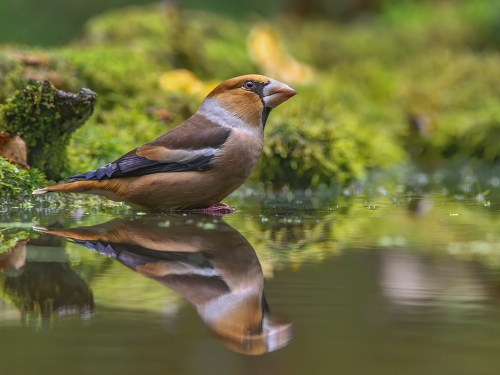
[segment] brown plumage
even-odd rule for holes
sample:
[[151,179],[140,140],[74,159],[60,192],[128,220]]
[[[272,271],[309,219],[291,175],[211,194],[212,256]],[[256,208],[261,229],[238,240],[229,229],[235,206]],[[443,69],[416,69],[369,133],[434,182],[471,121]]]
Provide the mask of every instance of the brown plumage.
[[245,75],[227,80],[214,89],[207,97],[194,115],[174,129],[152,141],[129,152],[113,162],[96,170],[70,177],[70,182],[41,189],[35,190],[33,194],[42,194],[50,192],[69,192],[101,195],[116,201],[123,201],[135,208],[158,209],[188,209],[207,208],[216,210],[223,207],[219,202],[243,184],[253,171],[262,152],[264,127],[269,113],[272,109],[296,94],[294,90],[282,83],[259,75]]

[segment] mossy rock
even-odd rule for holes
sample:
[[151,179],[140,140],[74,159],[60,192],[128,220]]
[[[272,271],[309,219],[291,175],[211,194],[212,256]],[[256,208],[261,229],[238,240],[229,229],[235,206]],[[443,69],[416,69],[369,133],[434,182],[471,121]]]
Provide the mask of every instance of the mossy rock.
[[95,93],[88,89],[82,89],[77,95],[58,90],[48,81],[41,82],[33,80],[6,100],[5,104],[0,107],[0,131],[10,136],[19,135],[24,139],[28,148],[28,164],[45,172],[49,179],[59,179],[66,160],[66,148],[72,133],[84,123],[92,113],[97,97]]

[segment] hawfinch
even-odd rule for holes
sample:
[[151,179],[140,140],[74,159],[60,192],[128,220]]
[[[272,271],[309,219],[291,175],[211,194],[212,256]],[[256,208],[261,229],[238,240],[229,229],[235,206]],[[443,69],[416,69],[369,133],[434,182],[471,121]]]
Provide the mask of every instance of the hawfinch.
[[[76,244],[82,245],[120,262],[143,276],[150,278],[179,293],[192,304],[207,327],[224,345],[237,352],[256,355],[279,349],[289,343],[292,337],[292,322],[284,317],[270,311],[263,292],[264,278],[260,263],[252,246],[240,233],[221,220],[214,222],[211,216],[201,215],[189,215],[189,219],[183,216],[170,215],[161,217],[121,218],[98,225],[64,229],[33,227],[37,231],[67,238]],[[166,227],[165,218],[170,223]]]
[[69,177],[69,182],[36,190],[32,194],[42,194],[50,192],[69,192],[101,195],[115,201],[122,201],[137,209],[160,210],[203,209],[209,212],[228,208],[219,202],[234,191],[245,182],[254,169],[263,149],[263,135],[266,122],[271,110],[295,95],[296,91],[283,83],[260,75],[246,75],[230,79],[220,84],[205,98],[197,112],[191,117],[175,128],[152,141],[132,150],[113,162],[95,170]]

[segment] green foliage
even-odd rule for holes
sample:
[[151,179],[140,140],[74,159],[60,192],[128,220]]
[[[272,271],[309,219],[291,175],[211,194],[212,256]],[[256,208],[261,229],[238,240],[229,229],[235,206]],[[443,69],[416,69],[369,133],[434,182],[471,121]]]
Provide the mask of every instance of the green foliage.
[[153,95],[157,86],[157,78],[161,70],[158,64],[154,64],[149,58],[149,56],[138,51],[133,51],[123,47],[98,45],[93,47],[77,46],[56,51],[53,55],[67,60],[77,69],[84,83],[83,87],[88,87],[99,94],[99,103],[106,109],[111,108],[116,105],[123,105],[123,101],[135,96],[139,93]]
[[16,166],[12,164],[4,158],[0,156],[0,203],[3,204],[9,201],[22,199],[31,196],[32,191],[43,186],[44,185],[45,177],[40,171],[34,168],[29,170]]
[[23,72],[23,66],[12,59],[8,58],[2,53],[0,56],[0,103],[3,103],[7,97],[11,95],[13,92],[24,84],[25,78]]

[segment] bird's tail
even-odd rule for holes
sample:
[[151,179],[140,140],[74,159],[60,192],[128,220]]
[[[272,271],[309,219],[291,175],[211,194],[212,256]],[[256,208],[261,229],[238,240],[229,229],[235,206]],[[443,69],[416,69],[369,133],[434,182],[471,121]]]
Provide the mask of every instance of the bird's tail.
[[76,181],[52,186],[39,189],[33,191],[33,194],[37,195],[40,194],[44,194],[52,192],[65,192],[78,193],[82,193],[86,192],[95,188],[95,181]]
[[72,228],[68,229],[52,228],[43,227],[39,226],[33,226],[33,230],[44,233],[68,238],[76,239],[80,239],[80,237],[87,239],[92,240],[91,236],[83,230],[83,234]]
[[120,200],[118,197],[125,186],[120,179],[107,179],[103,180],[87,180],[70,182],[34,190],[32,194],[37,195],[54,192],[77,193],[94,194],[108,197],[113,200]]

